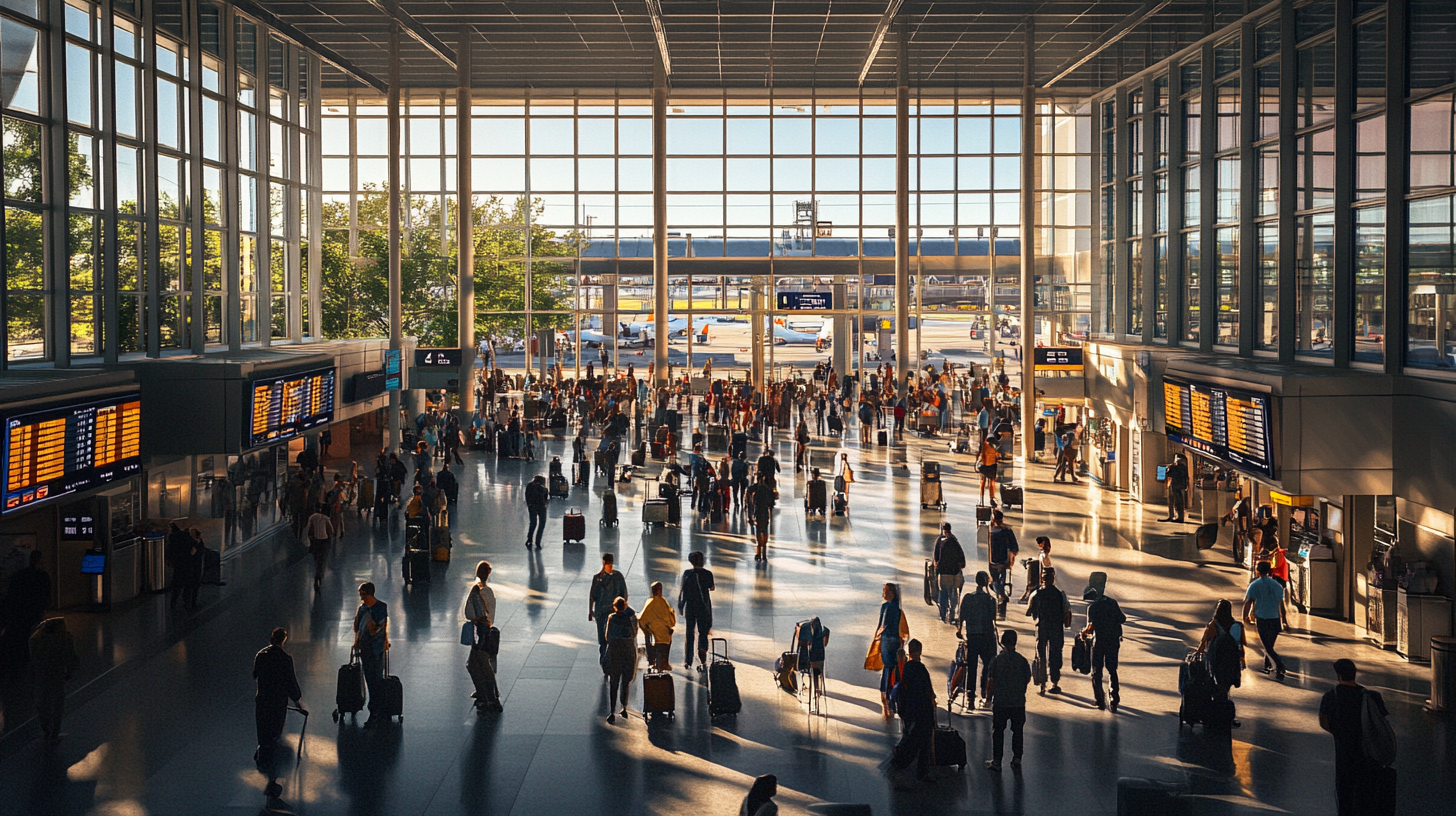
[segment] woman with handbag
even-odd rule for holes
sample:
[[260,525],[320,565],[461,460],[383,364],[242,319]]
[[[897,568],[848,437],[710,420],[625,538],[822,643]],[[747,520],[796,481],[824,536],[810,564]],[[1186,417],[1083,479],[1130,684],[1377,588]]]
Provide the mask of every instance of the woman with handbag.
[[630,684],[635,674],[637,663],[637,633],[640,627],[636,613],[629,607],[625,598],[619,596],[612,603],[613,612],[608,618],[606,626],[607,649],[606,654],[606,667],[609,681],[609,713],[607,723],[616,722],[616,713],[610,712],[615,706],[615,701],[620,698],[621,708],[620,713],[625,719],[628,715],[627,704]]
[[889,702],[889,694],[897,678],[902,647],[909,637],[908,620],[901,609],[901,595],[899,585],[895,583],[885,583],[881,594],[883,599],[876,631],[870,642],[864,665],[865,669],[882,672],[880,686],[883,716],[887,719],[893,715]]
[[472,585],[466,600],[463,613],[466,620],[462,627],[461,637],[462,645],[471,646],[466,666],[475,687],[475,705],[478,714],[503,711],[496,680],[496,660],[499,648],[499,631],[493,625],[496,614],[496,601],[493,591],[487,584],[492,568],[489,562],[481,560],[476,567],[477,582]]

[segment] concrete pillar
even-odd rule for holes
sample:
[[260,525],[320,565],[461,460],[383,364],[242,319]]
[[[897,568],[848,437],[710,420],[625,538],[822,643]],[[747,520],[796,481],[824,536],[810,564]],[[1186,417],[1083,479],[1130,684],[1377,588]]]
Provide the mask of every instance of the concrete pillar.
[[[851,328],[851,315],[841,312],[833,316],[832,364],[840,379],[849,375],[851,355],[853,348],[853,336]],[[842,277],[836,277],[836,281],[833,285],[833,309],[848,310],[848,284],[843,281]]]
[[765,368],[764,349],[765,323],[763,309],[761,287],[756,277],[750,287],[750,340],[751,360],[750,381],[757,388],[762,388],[765,381]]
[[[401,147],[401,114],[399,53],[400,25],[393,23],[389,38],[389,79],[387,99],[388,123],[387,147],[388,165],[387,173],[388,195],[388,247],[389,349],[398,351],[402,345],[401,256],[401,228],[402,212],[400,163]],[[399,390],[389,391],[389,450],[397,450],[402,441],[400,417],[401,398]],[[401,377],[405,376],[407,364],[401,359]]]
[[[905,375],[914,365],[909,353],[909,303],[910,299],[908,238],[909,234],[909,191],[908,38],[908,28],[902,25],[899,33],[897,69],[896,106],[896,194],[895,275],[895,358],[896,392],[900,398],[906,397]],[[885,358],[883,346],[880,355]]]
[[463,422],[471,416],[475,408],[474,368],[475,350],[474,252],[471,144],[472,140],[471,102],[472,66],[472,28],[466,26],[461,29],[457,61],[456,116],[457,222],[456,226],[457,264],[458,341],[462,351],[459,381],[459,404]]
[[1036,407],[1034,362],[1035,326],[1034,274],[1035,270],[1036,167],[1035,154],[1036,127],[1035,66],[1034,62],[1035,36],[1034,24],[1028,19],[1024,34],[1024,78],[1021,104],[1022,114],[1020,170],[1021,203],[1020,282],[1020,340],[1021,354],[1020,377],[1022,393],[1021,418],[1021,450],[1024,462],[1029,466],[1032,456]]
[[659,58],[655,63],[652,105],[652,142],[654,245],[653,259],[654,277],[654,306],[653,311],[656,336],[654,343],[654,384],[665,385],[668,377],[668,349],[669,345],[668,326],[669,307],[667,217],[666,206],[666,116],[667,96],[666,71]]

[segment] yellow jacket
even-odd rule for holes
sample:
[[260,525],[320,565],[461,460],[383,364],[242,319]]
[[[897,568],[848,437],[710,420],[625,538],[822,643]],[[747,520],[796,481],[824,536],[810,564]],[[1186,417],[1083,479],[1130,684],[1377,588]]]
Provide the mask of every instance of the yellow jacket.
[[658,643],[665,643],[670,642],[676,622],[676,615],[670,604],[661,595],[650,598],[639,614],[638,618],[641,631]]

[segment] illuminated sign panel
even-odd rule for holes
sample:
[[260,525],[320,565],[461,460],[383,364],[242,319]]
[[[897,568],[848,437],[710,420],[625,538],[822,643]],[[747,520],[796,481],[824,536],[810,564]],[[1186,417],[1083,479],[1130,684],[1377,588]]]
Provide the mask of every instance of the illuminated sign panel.
[[97,487],[140,472],[141,399],[137,392],[12,416],[5,418],[3,507],[0,513],[11,513],[42,502]]
[[1033,348],[1035,371],[1055,371],[1082,372],[1084,364],[1083,351],[1082,347],[1060,347],[1046,348]]
[[245,449],[295,437],[307,430],[332,422],[335,409],[335,369],[329,368],[251,382],[243,442]]
[[1164,410],[1166,433],[1171,440],[1259,475],[1275,479],[1276,471],[1273,457],[1272,398],[1266,394],[1166,377],[1164,384]]

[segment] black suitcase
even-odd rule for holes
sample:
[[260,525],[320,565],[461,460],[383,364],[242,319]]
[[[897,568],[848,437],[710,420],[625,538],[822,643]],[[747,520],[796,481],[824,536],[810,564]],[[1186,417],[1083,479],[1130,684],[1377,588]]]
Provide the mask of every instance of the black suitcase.
[[827,420],[828,432],[843,435],[843,421],[841,417],[837,415],[831,415]]
[[376,709],[371,711],[371,716],[376,715],[388,718],[403,718],[403,694],[402,683],[398,677],[390,675],[384,677],[380,685],[380,699],[376,701]]
[[833,514],[837,516],[844,516],[847,512],[847,499],[843,493],[835,493],[833,503]]
[[708,500],[709,504],[709,517],[711,522],[716,523],[721,522],[723,515],[723,499],[721,490],[714,489],[711,493]]
[[581,486],[589,486],[592,467],[585,462],[578,461],[573,463],[573,484]]
[[976,508],[976,522],[979,524],[987,524],[991,521],[993,508],[979,504]]
[[963,769],[967,763],[967,747],[963,738],[957,730],[950,724],[943,726],[937,724],[934,730],[931,749],[932,753],[932,765],[938,767],[955,767],[959,770]]
[[643,676],[643,702],[642,711],[644,715],[666,714],[670,719],[675,719],[675,686],[671,672],[661,672],[648,669]]
[[675,499],[673,500],[667,500],[668,520],[668,524],[681,526],[681,502]]
[[558,497],[565,498],[569,496],[569,486],[564,476],[560,474],[553,474],[548,478],[549,496],[553,498]]
[[642,505],[642,521],[644,526],[652,524],[665,525],[670,521],[670,508],[676,504],[663,499],[646,499]]
[[888,443],[888,432],[882,429],[877,432],[877,444],[880,446],[886,446]]
[[1090,648],[1086,639],[1078,635],[1074,640],[1071,652],[1071,667],[1076,673],[1087,674],[1091,671]]
[[564,543],[570,543],[574,541],[579,543],[584,542],[586,526],[584,516],[574,508],[563,516]]
[[333,713],[333,719],[337,722],[343,715],[356,714],[366,706],[366,687],[362,664],[351,654],[351,661],[339,668],[336,695],[336,708]]
[[808,482],[807,498],[806,502],[807,512],[812,513],[816,512],[823,516],[827,509],[827,484],[822,479]]
[[925,603],[930,606],[936,606],[936,597],[938,586],[938,582],[934,562],[927,559],[924,563],[924,579],[923,583],[924,599]]
[[618,510],[616,493],[611,490],[607,490],[602,497],[602,515],[600,524],[604,526],[618,526]]
[[632,452],[630,461],[633,467],[640,468],[645,466],[647,455],[645,444]]
[[1180,703],[1179,712],[1180,724],[1194,725],[1204,723],[1211,713],[1213,684],[1202,654],[1191,651],[1180,666],[1178,688],[1180,695]]
[[[741,709],[741,700],[736,682],[735,668],[727,656],[727,641],[723,638],[713,638],[711,642],[712,652],[711,661],[708,672],[708,702],[710,717],[715,718],[719,716],[739,713]],[[721,642],[722,646],[721,654],[717,647]]]
[[1007,507],[1015,506],[1024,507],[1024,489],[1021,487],[1002,484],[1000,487],[1000,498],[1001,504]]
[[407,550],[403,559],[402,576],[407,584],[418,583],[431,583],[430,560],[430,551],[423,549],[418,550]]
[[217,550],[206,548],[204,550],[202,584],[221,586],[226,584],[221,580],[220,554]]

